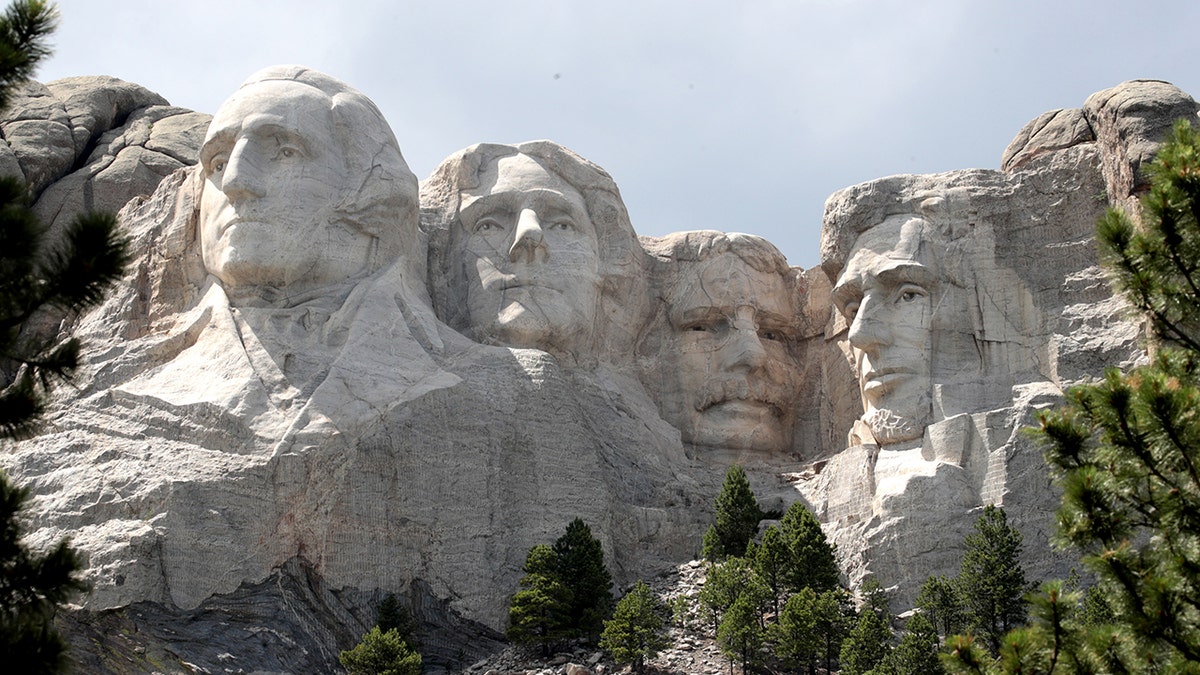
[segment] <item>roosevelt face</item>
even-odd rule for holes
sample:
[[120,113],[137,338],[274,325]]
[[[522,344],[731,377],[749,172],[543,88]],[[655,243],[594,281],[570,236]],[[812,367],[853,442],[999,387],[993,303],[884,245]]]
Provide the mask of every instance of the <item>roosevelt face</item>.
[[322,285],[354,276],[365,267],[372,238],[334,221],[332,206],[347,178],[346,162],[339,144],[335,142],[330,98],[312,87],[288,81],[267,81],[243,87],[221,106],[212,121],[200,154],[205,179],[200,208],[200,233],[205,267],[228,287],[251,286],[289,287]]
[[848,337],[853,353],[865,411],[863,416],[878,441],[884,445],[920,438],[931,417],[931,382],[933,297],[937,282],[934,271],[921,261],[929,257],[925,220],[910,216],[892,216],[879,225],[863,233],[855,244],[855,252],[833,291],[834,302],[850,324]]
[[668,314],[679,355],[678,389],[664,408],[685,441],[697,445],[773,452],[786,450],[790,445],[792,420],[791,409],[798,370],[789,350],[795,317],[785,281],[779,274],[759,272],[734,255],[728,254],[700,262],[690,288],[677,299]]
[[467,301],[471,332],[479,341],[556,351],[572,351],[591,336],[593,323],[597,321],[600,280],[597,235],[581,193],[528,156],[520,154],[501,158],[485,172],[481,188],[464,193],[460,215],[463,231],[462,253],[468,277]]

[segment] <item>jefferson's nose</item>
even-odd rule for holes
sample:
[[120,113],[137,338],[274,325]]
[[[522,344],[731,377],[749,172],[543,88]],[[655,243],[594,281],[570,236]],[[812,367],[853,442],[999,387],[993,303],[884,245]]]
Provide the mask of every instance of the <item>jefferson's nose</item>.
[[523,209],[519,215],[514,234],[514,240],[509,253],[510,260],[516,262],[522,260],[529,262],[533,262],[540,252],[543,258],[548,255],[548,251],[543,240],[543,232],[540,221],[535,211],[531,209]]

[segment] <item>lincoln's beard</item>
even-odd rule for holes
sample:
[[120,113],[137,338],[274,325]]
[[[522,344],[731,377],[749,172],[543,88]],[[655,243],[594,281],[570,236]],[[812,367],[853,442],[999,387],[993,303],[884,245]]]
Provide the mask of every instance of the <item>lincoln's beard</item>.
[[900,415],[889,409],[873,409],[863,415],[862,420],[868,425],[878,444],[884,446],[909,441],[920,438],[923,434],[932,417],[930,409],[927,405],[916,415]]

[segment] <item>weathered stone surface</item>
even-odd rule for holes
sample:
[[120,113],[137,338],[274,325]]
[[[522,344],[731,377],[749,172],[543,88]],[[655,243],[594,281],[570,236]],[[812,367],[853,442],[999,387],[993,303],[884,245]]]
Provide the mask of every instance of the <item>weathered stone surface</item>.
[[[62,389],[42,435],[0,452],[0,465],[35,494],[31,541],[45,545],[67,535],[88,555],[93,590],[68,624],[98,671],[119,655],[145,673],[151,658],[210,669],[328,670],[386,592],[398,592],[419,610],[435,664],[459,670],[494,648],[528,548],[554,540],[571,519],[582,516],[602,543],[618,585],[650,577],[695,556],[726,468],[742,461],[764,508],[779,511],[801,499],[821,517],[852,585],[871,573],[894,590],[892,606],[902,610],[926,575],[956,573],[963,538],[984,504],[1000,503],[1025,534],[1030,578],[1063,574],[1068,564],[1047,546],[1057,498],[1022,427],[1072,383],[1141,358],[1137,332],[1098,267],[1092,237],[1095,217],[1139,192],[1138,173],[1175,114],[1195,115],[1195,101],[1164,83],[1129,82],[1092,97],[1082,109],[1050,112],[1027,125],[1005,152],[1002,169],[884,178],[837,192],[826,205],[821,269],[790,269],[774,247],[755,236],[702,231],[638,240],[614,181],[603,169],[552,142],[474,146],[454,154],[418,187],[383,116],[362,94],[329,76],[289,65],[253,75],[211,118],[172,107],[135,85],[87,78],[31,88],[0,128],[13,147],[0,164],[42,185],[38,213],[58,224],[85,207],[118,208],[136,253],[128,276],[100,308],[70,323],[90,344],[76,387]],[[673,668],[717,661],[674,655]]]

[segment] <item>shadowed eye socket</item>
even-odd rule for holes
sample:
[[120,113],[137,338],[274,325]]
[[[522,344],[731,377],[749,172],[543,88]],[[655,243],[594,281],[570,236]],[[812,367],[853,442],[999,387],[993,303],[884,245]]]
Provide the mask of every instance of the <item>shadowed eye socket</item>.
[[847,320],[852,321],[856,316],[860,307],[860,301],[856,300],[846,302],[841,308],[841,313]]

